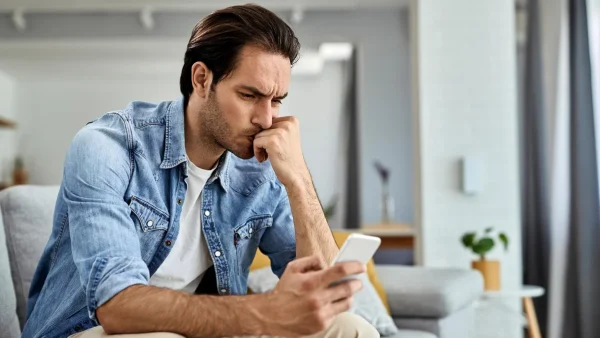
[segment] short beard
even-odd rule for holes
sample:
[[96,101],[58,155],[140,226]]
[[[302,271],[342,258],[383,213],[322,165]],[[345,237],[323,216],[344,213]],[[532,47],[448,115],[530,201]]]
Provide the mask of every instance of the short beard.
[[[237,141],[236,136],[225,119],[222,111],[217,101],[215,92],[211,90],[207,101],[202,110],[201,128],[202,142],[207,145],[213,145],[215,151],[220,151],[223,149],[232,153],[236,156],[243,159],[249,159],[254,157],[253,147],[241,145]],[[245,136],[255,134],[260,130],[248,130],[243,132]]]

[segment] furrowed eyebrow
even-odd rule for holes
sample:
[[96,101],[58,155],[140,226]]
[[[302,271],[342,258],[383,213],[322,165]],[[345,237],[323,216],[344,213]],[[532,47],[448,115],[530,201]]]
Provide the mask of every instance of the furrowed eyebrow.
[[[261,91],[254,87],[245,85],[240,86],[240,88],[250,92],[254,95],[261,97],[267,97],[270,96],[266,94],[261,92]],[[276,97],[273,99],[282,100],[288,96],[288,93],[285,93],[284,95]]]

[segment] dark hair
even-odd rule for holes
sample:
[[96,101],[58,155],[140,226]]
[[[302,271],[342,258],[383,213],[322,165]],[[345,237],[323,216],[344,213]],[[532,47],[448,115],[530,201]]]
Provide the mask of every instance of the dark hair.
[[289,58],[291,66],[297,61],[300,47],[300,43],[291,28],[280,18],[272,12],[258,5],[249,4],[230,7],[216,11],[202,19],[193,29],[186,51],[180,79],[180,90],[184,96],[186,106],[193,89],[191,75],[192,65],[196,62],[203,62],[213,73],[213,85],[217,84],[224,77],[230,74],[236,66],[238,56],[242,48],[247,45],[255,45],[268,52],[277,53]]

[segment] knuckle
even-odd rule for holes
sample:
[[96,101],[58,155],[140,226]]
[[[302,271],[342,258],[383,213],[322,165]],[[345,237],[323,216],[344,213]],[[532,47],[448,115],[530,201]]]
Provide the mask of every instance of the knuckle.
[[352,288],[351,284],[347,283],[343,285],[343,287],[344,295],[349,296],[351,296],[354,292],[353,288]]
[[312,255],[307,258],[311,260],[309,261],[313,264],[317,264],[321,263],[321,258],[320,260],[319,256],[315,255]]
[[313,297],[315,296],[308,298],[308,306],[310,310],[315,311],[320,309],[321,305],[321,303],[318,297]]
[[314,283],[312,279],[306,279],[301,282],[301,288],[304,290],[310,290],[314,287]]
[[348,311],[352,306],[354,302],[354,298],[353,297],[349,297],[343,301],[343,307],[344,311]]
[[346,264],[341,264],[337,266],[337,272],[345,276],[349,274],[350,273],[350,269],[348,265]]
[[284,130],[289,132],[289,131],[293,129],[295,124],[296,124],[293,119],[290,119],[290,120],[283,124],[282,126]]
[[293,261],[289,263],[288,264],[283,273],[283,275],[286,275],[298,270],[299,268],[299,263]]

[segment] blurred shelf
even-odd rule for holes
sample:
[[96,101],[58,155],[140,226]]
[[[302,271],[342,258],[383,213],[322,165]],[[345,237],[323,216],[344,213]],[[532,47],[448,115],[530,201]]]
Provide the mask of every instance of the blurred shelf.
[[4,118],[0,116],[0,127],[3,128],[14,128],[16,125],[16,123],[8,119]]
[[414,249],[414,238],[416,233],[411,225],[398,223],[377,224],[365,225],[359,229],[344,229],[344,231],[374,236],[381,238],[382,242],[380,248],[383,249]]
[[376,224],[364,225],[362,228],[358,229],[358,232],[368,235],[383,237],[413,237],[415,234],[414,228],[410,224],[396,223],[380,223]]

